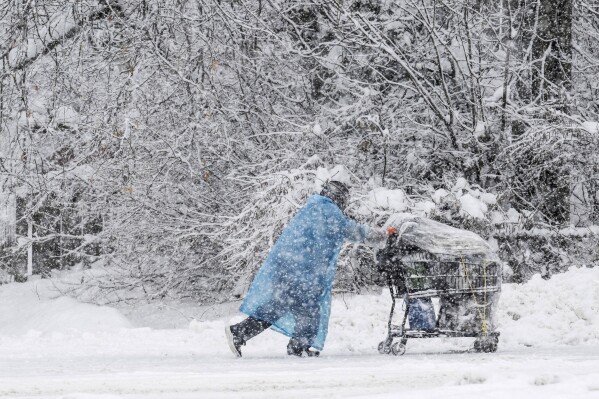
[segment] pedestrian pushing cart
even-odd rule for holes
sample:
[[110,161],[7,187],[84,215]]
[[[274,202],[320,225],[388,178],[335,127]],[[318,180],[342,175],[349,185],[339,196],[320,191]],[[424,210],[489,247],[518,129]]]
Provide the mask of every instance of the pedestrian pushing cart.
[[[396,214],[389,218],[386,225],[396,227],[400,234],[389,237],[386,247],[377,254],[378,270],[386,277],[392,300],[387,337],[378,346],[379,353],[401,355],[405,353],[407,341],[413,338],[459,337],[475,337],[474,350],[481,352],[493,352],[497,350],[499,332],[495,330],[493,319],[501,288],[501,262],[488,243],[475,233],[451,227],[429,219],[407,214]],[[400,325],[393,323],[397,299],[405,303],[405,311]],[[439,313],[435,314],[432,298],[439,298]]]

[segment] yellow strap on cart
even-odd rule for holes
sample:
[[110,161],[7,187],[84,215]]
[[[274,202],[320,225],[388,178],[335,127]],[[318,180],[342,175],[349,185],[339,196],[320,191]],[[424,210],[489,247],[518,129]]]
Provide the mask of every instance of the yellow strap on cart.
[[467,281],[474,301],[479,313],[479,317],[481,317],[482,321],[481,327],[483,335],[488,336],[488,325],[486,317],[487,299],[487,288],[486,267],[486,263],[483,263],[483,285],[484,283],[483,299],[484,303],[482,312],[480,309],[480,306],[477,301],[473,286],[469,276],[469,270],[465,262],[463,257],[461,257],[461,265],[464,271],[465,276]]

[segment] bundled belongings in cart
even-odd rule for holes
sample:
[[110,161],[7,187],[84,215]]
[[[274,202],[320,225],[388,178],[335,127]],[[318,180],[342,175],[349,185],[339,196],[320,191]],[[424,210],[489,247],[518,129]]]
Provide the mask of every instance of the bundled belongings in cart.
[[[377,253],[378,270],[386,277],[392,298],[387,337],[377,347],[381,354],[404,355],[408,338],[459,337],[475,337],[474,350],[494,353],[497,349],[499,333],[495,329],[493,319],[501,287],[501,261],[488,243],[475,233],[451,227],[429,219],[408,214],[395,214],[386,222],[386,227],[395,226],[399,234],[389,237],[386,247]],[[406,307],[400,325],[393,324],[396,302],[400,298]],[[432,298],[439,298],[439,313],[435,314]]]

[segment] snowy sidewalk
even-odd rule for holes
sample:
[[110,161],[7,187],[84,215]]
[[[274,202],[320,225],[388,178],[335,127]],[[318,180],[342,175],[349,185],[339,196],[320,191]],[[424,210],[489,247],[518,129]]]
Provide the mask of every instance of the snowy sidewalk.
[[80,399],[97,398],[261,398],[265,397],[310,398],[320,397],[337,398],[345,397],[408,398],[599,398],[599,347],[586,348],[560,348],[553,350],[530,349],[489,354],[408,354],[400,358],[379,355],[327,356],[317,359],[291,359],[283,356],[233,359],[229,356],[203,357],[191,354],[169,354],[167,347],[164,355],[128,356],[105,355],[100,352],[83,356],[11,359],[8,363],[3,361],[0,370],[0,397],[22,397]]

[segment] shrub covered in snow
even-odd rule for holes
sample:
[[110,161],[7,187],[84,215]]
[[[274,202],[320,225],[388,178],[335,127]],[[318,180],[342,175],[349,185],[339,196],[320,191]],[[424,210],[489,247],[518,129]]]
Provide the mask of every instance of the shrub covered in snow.
[[[572,16],[572,36],[547,39],[561,44],[549,48],[532,34],[558,34],[550,19],[537,23],[538,7],[551,6],[556,2],[519,2],[508,8],[503,1],[312,1],[188,0],[165,6],[163,0],[18,2],[4,8],[0,28],[1,68],[0,145],[0,190],[19,196],[19,235],[0,256],[0,268],[24,269],[28,248],[34,247],[33,270],[49,276],[51,269],[85,266],[99,259],[115,273],[101,287],[159,298],[171,295],[216,302],[236,291],[235,277],[249,278],[280,228],[318,179],[318,170],[303,167],[315,155],[329,168],[342,163],[357,181],[350,213],[363,222],[381,225],[389,212],[410,211],[477,232],[489,239],[499,230],[542,228],[560,231],[570,222],[579,228],[599,222],[599,138],[597,131],[598,30],[595,14],[583,10],[593,2],[584,1]],[[548,240],[519,245],[496,237],[517,275],[525,262],[534,269],[550,256],[569,255],[570,244]],[[27,223],[32,226],[32,239],[27,237]],[[513,224],[514,211],[522,218]]]

